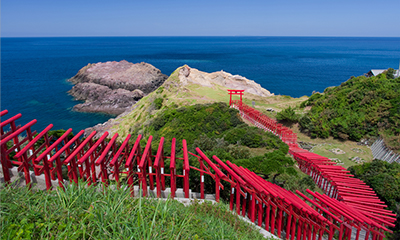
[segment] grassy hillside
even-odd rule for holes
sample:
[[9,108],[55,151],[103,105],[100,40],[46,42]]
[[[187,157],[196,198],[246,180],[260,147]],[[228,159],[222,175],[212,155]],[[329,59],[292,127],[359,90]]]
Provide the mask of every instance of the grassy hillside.
[[365,137],[371,137],[380,135],[384,136],[386,144],[394,149],[400,150],[400,78],[395,79],[387,72],[374,77],[368,78],[364,76],[357,77],[353,77],[339,86],[327,88],[322,95],[318,93],[314,94],[306,101],[302,103],[302,107],[311,106],[310,111],[301,118],[299,122],[303,130],[309,133],[311,137],[315,137],[326,138],[330,136],[345,140],[347,139],[357,141]]
[[[226,88],[216,84],[211,87],[207,87],[192,83],[184,85],[180,81],[178,75],[180,68],[177,68],[169,77],[160,88],[150,94],[139,101],[131,112],[116,119],[118,123],[109,131],[117,132],[124,137],[129,133],[136,132],[140,133],[146,129],[153,118],[157,116],[167,109],[175,109],[184,106],[220,102],[229,103],[229,96]],[[296,98],[292,98],[288,96],[280,96],[262,97],[245,92],[244,98],[244,102],[251,106],[255,101],[255,107],[259,110],[269,114],[265,109],[272,108],[276,111],[280,111],[288,106],[294,106],[298,105],[308,97]],[[236,95],[233,99],[240,99]],[[275,115],[274,111],[271,116]]]

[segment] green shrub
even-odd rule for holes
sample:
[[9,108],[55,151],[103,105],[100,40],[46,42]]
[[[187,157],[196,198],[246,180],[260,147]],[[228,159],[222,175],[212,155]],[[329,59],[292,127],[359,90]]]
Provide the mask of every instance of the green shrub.
[[[300,105],[301,108],[305,108],[304,107],[312,105],[315,101],[322,97],[323,95],[319,93],[316,93],[312,94],[310,98],[305,101],[303,101]],[[328,87],[327,89],[329,89]],[[324,92],[325,94],[325,91]]]
[[155,109],[157,109],[157,110],[162,108],[163,104],[163,98],[156,98],[154,101]]
[[395,70],[393,68],[389,68],[386,73],[386,77],[389,79],[394,79]]
[[238,165],[247,168],[251,171],[264,176],[266,179],[270,177],[270,175],[273,176],[273,179],[281,174],[286,173],[290,175],[296,175],[297,172],[294,168],[294,160],[290,157],[286,156],[286,154],[279,150],[274,151],[266,154],[262,156],[258,156],[247,159],[242,159],[234,160],[233,162]]
[[165,87],[160,86],[162,87],[159,87],[156,91],[157,94],[161,94],[163,92],[164,88]]
[[246,159],[250,157],[250,153],[249,149],[246,148],[241,146],[231,146],[229,149],[229,153],[230,153],[233,159]]
[[289,149],[289,146],[278,138],[276,137],[271,137],[265,140],[266,148],[266,149],[271,150],[269,149],[274,149],[279,150],[285,154],[287,154]]
[[[312,137],[318,137],[325,138],[332,136],[336,138],[347,139],[357,141],[366,136],[377,136],[385,132],[390,134],[386,137],[394,137],[400,140],[400,81],[391,77],[392,70],[389,69],[385,74],[381,74],[375,77],[368,77],[363,76],[351,78],[337,87],[332,87],[326,90],[323,95],[318,93],[314,94],[306,101],[301,104],[301,106],[311,106],[310,111],[305,115],[299,119],[301,130],[307,133]],[[291,118],[289,113],[286,118]]]
[[276,118],[279,121],[283,121],[293,123],[298,121],[299,119],[299,115],[295,113],[294,109],[292,109],[289,105],[289,107],[277,113]]
[[[255,127],[251,127],[241,121],[240,117],[237,110],[230,108],[226,103],[216,103],[212,104],[198,104],[190,106],[181,107],[177,109],[173,108],[165,108],[149,125],[148,135],[153,135],[153,143],[152,147],[154,155],[158,145],[160,136],[165,137],[164,154],[169,155],[171,140],[174,136],[177,140],[177,156],[181,157],[182,139],[186,139],[190,151],[197,155],[195,148],[198,147],[210,158],[215,155],[223,161],[229,160],[241,166],[246,167],[268,179],[270,176],[273,180],[282,174],[292,176],[291,179],[295,179],[297,174],[294,168],[294,161],[287,155],[289,147],[276,136],[271,133]],[[190,188],[194,191],[200,191],[200,175],[198,171],[191,171],[190,176]],[[263,147],[274,151],[267,154],[255,157],[251,157],[249,148],[260,148]],[[211,177],[205,176],[205,189],[206,193],[213,193],[215,183]],[[200,166],[195,157],[190,157],[190,165],[199,168]],[[182,172],[182,162],[178,160],[177,172]],[[182,179],[178,178],[178,186],[182,186]],[[222,198],[230,196],[225,193],[221,195]],[[143,141],[142,146],[145,146],[145,141]]]
[[262,136],[266,134],[263,134],[263,130],[261,130],[255,127],[250,127],[246,125],[243,124],[226,132],[225,136],[225,140],[231,144],[238,144],[252,148],[257,148],[266,146],[266,143]]
[[301,177],[295,174],[282,174],[276,177],[274,183],[287,190],[291,191],[295,193],[297,189],[298,190],[304,194],[307,194],[306,190],[308,189],[312,191],[315,191],[316,187],[315,183],[311,177],[305,174],[301,173]]

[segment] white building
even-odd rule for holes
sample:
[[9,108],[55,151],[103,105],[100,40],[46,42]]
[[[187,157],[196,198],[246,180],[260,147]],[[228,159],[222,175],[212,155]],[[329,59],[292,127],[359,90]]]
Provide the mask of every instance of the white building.
[[[376,76],[384,72],[385,71],[389,70],[387,69],[373,69],[369,71],[366,75],[367,77]],[[394,77],[396,78],[400,76],[400,67],[399,65],[399,70],[395,70]]]

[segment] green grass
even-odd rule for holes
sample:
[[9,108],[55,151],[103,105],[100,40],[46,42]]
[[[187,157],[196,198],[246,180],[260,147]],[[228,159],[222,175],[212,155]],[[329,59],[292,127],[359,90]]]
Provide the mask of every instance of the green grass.
[[[329,158],[336,158],[340,159],[344,164],[340,165],[346,168],[356,165],[360,164],[348,159],[353,158],[357,156],[361,158],[367,162],[372,162],[373,156],[371,150],[368,146],[362,145],[358,145],[357,142],[348,140],[344,141],[330,137],[325,139],[317,138],[312,138],[304,133],[300,132],[298,124],[295,124],[291,126],[292,131],[296,133],[299,141],[315,144],[315,145],[311,151],[322,156]],[[335,154],[328,150],[338,148],[346,152],[343,154]],[[358,152],[354,151],[353,149],[359,149],[362,151]]]
[[1,228],[0,233],[1,239],[263,239],[262,235],[251,225],[230,212],[226,204],[199,203],[195,202],[187,208],[180,202],[169,199],[165,200],[148,198],[132,198],[128,190],[113,190],[109,188],[104,192],[95,187],[86,187],[84,183],[78,186],[70,185],[65,191],[58,189],[50,192],[30,191],[26,188],[5,188],[0,191]]
[[[331,159],[334,158],[340,159],[343,163],[344,164],[340,164],[346,168],[347,168],[351,166],[358,165],[359,164],[355,162],[350,160],[349,158],[359,157],[365,161],[365,162],[369,162],[372,161],[372,155],[371,151],[368,147],[364,146],[360,146],[349,142],[347,144],[341,143],[330,143],[320,144],[316,146],[312,149],[312,152],[327,157]],[[331,149],[335,149],[338,148],[344,151],[346,153],[342,154],[336,154],[330,151]],[[362,150],[360,152],[356,152],[352,149],[357,149],[355,148]]]

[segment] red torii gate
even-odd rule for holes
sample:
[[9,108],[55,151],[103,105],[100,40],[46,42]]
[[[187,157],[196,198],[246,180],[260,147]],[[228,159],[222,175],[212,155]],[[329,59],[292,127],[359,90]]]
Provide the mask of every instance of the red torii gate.
[[245,90],[236,90],[228,89],[228,91],[230,95],[230,100],[229,105],[233,104],[232,103],[232,95],[240,95],[240,104],[242,101],[242,95],[243,95]]

